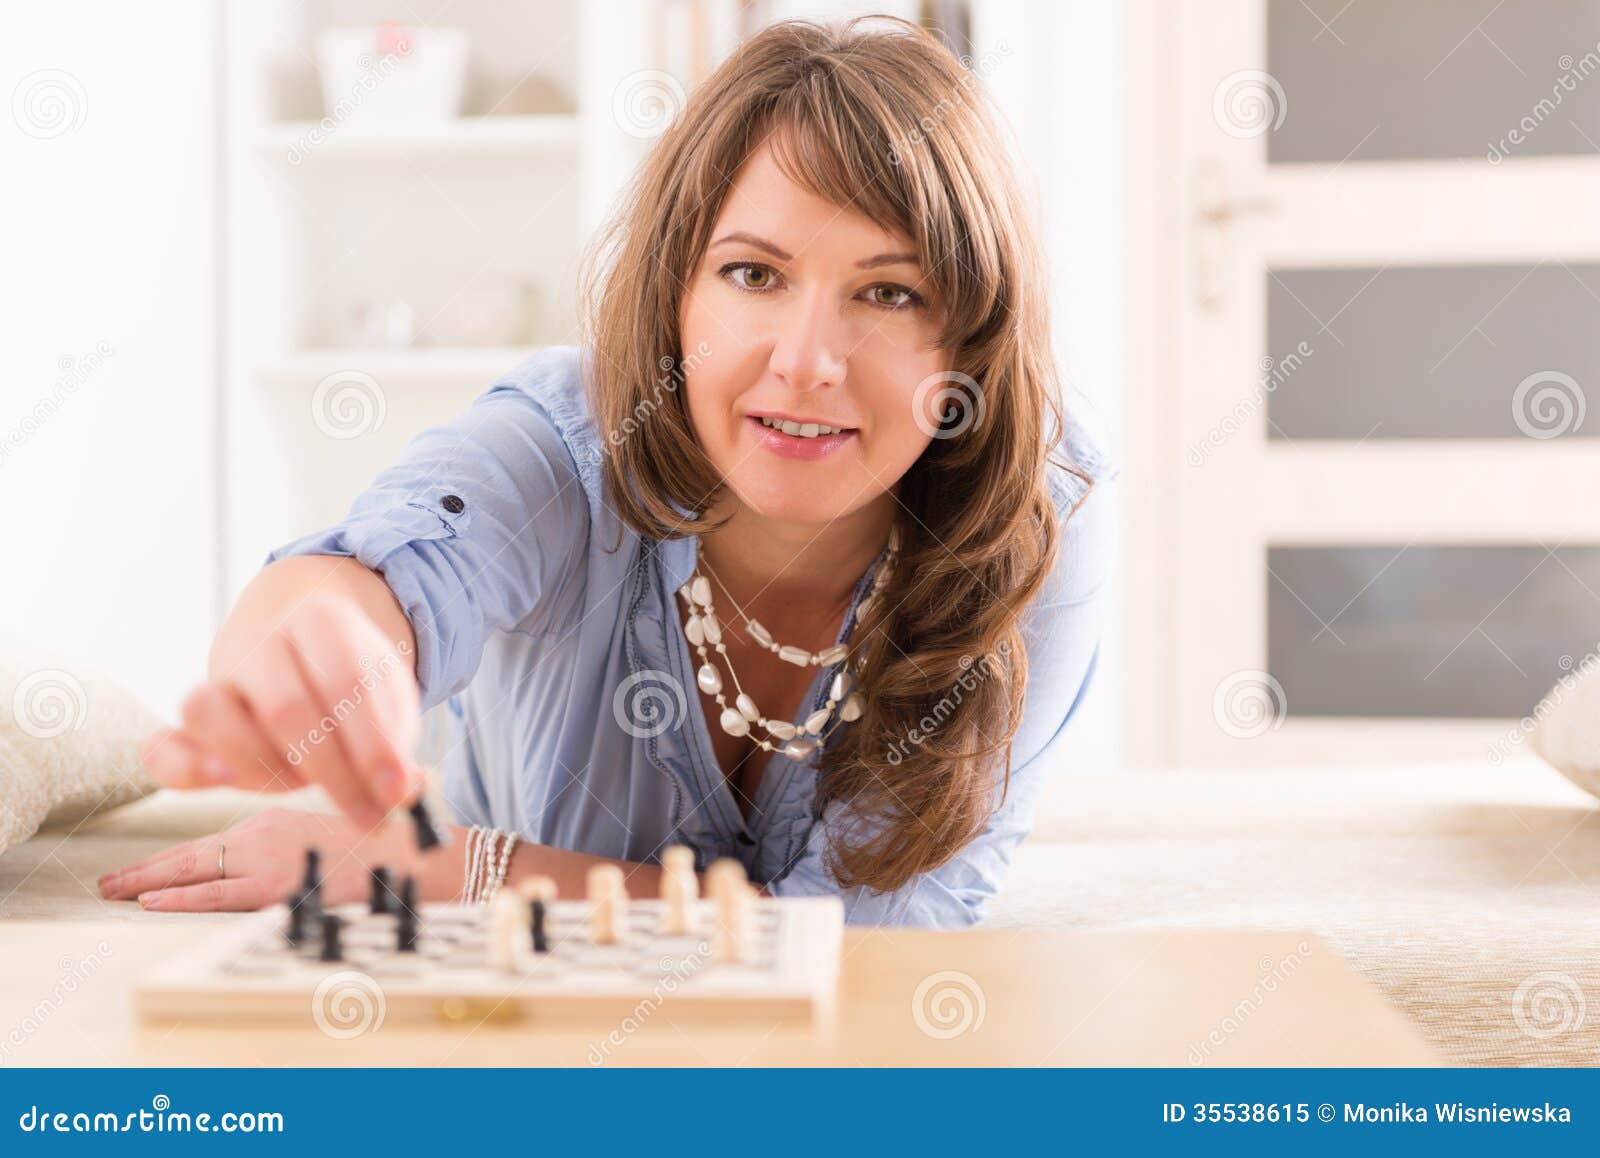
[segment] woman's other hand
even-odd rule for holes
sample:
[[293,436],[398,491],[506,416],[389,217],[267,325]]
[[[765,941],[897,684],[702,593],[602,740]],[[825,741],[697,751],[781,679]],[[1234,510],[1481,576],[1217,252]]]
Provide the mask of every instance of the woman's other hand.
[[324,904],[333,905],[362,899],[367,895],[369,867],[384,865],[391,869],[397,890],[405,874],[417,871],[415,847],[407,849],[408,827],[400,823],[372,830],[361,829],[337,814],[271,808],[214,835],[185,842],[99,878],[101,895],[110,900],[138,900],[144,908],[156,911],[200,911],[253,910],[286,900],[300,885],[307,849],[319,849]]

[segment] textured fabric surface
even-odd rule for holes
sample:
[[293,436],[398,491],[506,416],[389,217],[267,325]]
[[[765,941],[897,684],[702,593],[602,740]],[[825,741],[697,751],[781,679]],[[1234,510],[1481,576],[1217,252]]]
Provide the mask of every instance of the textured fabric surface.
[[[1562,677],[1535,709],[1531,721],[1534,726],[1526,734],[1530,747],[1571,780],[1590,793],[1600,797],[1600,663],[1593,654]],[[1520,737],[1524,734],[1519,728],[1507,740]]]
[[158,725],[155,717],[124,689],[91,671],[55,656],[28,654],[0,662],[0,853],[30,836],[44,824],[71,825],[96,812],[143,796],[155,788],[138,762],[139,743]]
[[1445,1058],[1470,1065],[1600,1065],[1600,804],[1544,764],[1526,758],[1495,769],[1486,763],[1385,768],[1183,773],[1057,780],[1034,837],[1019,852],[1007,890],[991,912],[990,924],[1089,929],[1180,927],[1301,929],[1317,933],[1412,1021]]
[[[1041,805],[1040,827],[1019,851],[1005,891],[992,908],[988,925],[1091,929],[1182,927],[1294,929],[1314,932],[1410,1019],[1445,1059],[1468,1064],[1600,1064],[1600,804],[1547,766],[1527,760],[1495,769],[1484,763],[1386,768],[1130,774],[1093,779],[1058,776]],[[92,889],[98,875],[188,836],[202,835],[270,804],[325,807],[317,794],[270,798],[216,790],[192,794],[164,793],[84,823],[75,833],[45,832],[0,858],[0,918],[200,921],[227,919],[200,915],[143,913],[134,903],[107,904]]]

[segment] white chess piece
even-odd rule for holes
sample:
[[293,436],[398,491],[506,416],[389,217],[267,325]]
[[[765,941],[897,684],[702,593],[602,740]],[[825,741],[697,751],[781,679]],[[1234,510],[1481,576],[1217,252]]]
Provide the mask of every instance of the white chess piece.
[[695,858],[692,850],[683,846],[673,846],[665,851],[662,857],[661,897],[663,904],[660,932],[664,935],[682,935],[690,932],[690,909],[698,897],[698,882],[694,869]]
[[523,916],[526,910],[526,902],[510,890],[502,890],[495,895],[490,905],[486,943],[488,968],[512,973],[517,970],[521,957],[518,950],[524,927]]
[[612,944],[621,940],[626,918],[626,890],[621,867],[602,863],[591,868],[587,876],[587,887],[590,910],[590,925],[591,941],[596,944]]
[[708,892],[715,903],[715,920],[713,942],[713,958],[722,963],[737,963],[745,960],[754,896],[742,864],[733,858],[720,858],[709,868],[707,875]]

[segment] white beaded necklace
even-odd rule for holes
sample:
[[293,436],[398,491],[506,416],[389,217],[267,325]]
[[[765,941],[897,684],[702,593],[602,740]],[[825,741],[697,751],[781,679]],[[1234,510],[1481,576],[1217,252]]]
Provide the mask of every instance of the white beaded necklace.
[[[701,570],[698,543],[695,568],[689,580],[679,590],[689,613],[683,631],[702,662],[696,674],[697,687],[714,698],[721,709],[719,724],[725,733],[738,737],[747,736],[764,751],[780,751],[789,759],[800,760],[810,755],[823,740],[836,711],[839,722],[854,722],[862,713],[861,693],[853,689],[862,664],[859,653],[852,658],[847,644],[836,644],[817,652],[776,642],[766,627],[735,605],[749,635],[764,648],[797,667],[834,665],[855,658],[856,675],[851,675],[849,663],[832,678],[826,705],[809,714],[798,729],[792,722],[767,718],[740,684],[722,637],[722,628],[714,609],[710,580]],[[899,530],[892,527],[884,560],[873,579],[873,589],[856,608],[856,623],[863,621],[889,580],[898,557]],[[722,676],[710,658],[711,649],[721,656],[737,693],[731,707],[726,700]],[[758,737],[750,731],[753,724],[765,729],[767,737]]]

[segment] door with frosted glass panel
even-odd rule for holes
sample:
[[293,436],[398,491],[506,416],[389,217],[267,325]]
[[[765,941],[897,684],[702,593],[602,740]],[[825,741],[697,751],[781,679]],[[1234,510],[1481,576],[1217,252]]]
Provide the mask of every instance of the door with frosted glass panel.
[[1177,329],[1177,423],[1183,461],[1176,490],[1176,751],[1183,763],[1254,763],[1433,756],[1495,759],[1517,750],[1517,725],[1550,686],[1600,647],[1600,28],[1600,2],[1460,0],[1237,0],[1184,4],[1175,38],[1182,282]]

